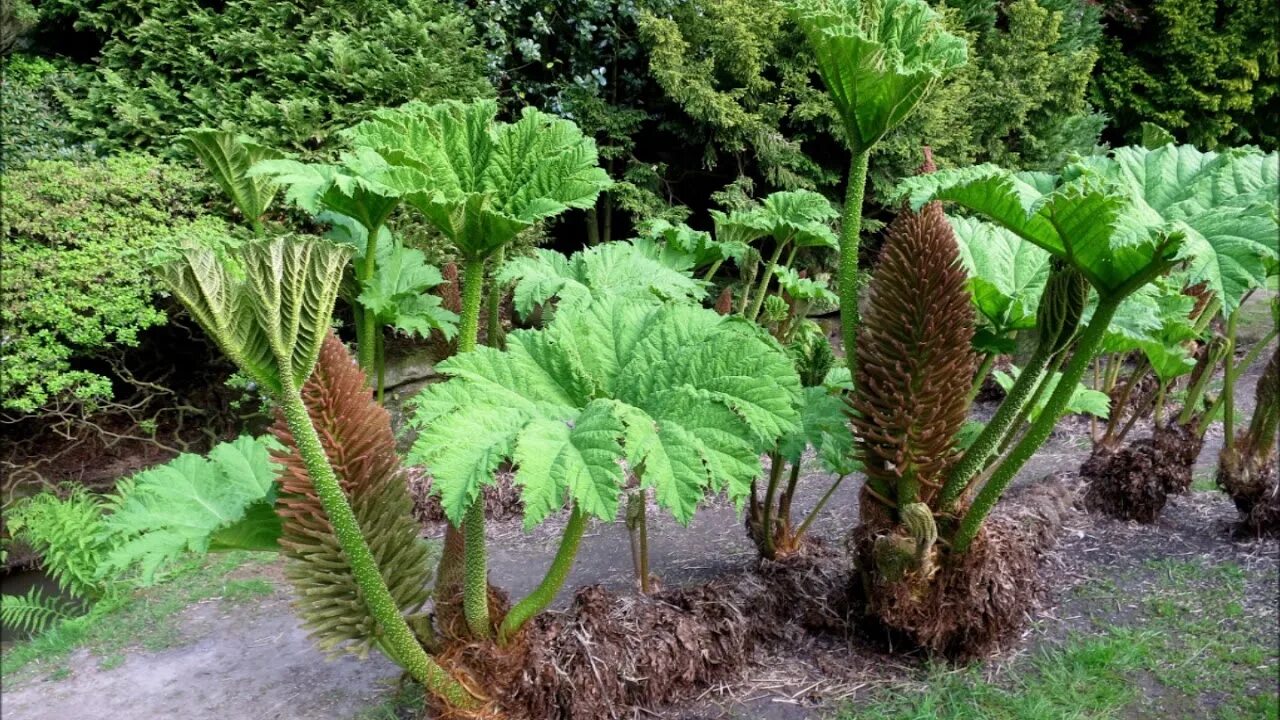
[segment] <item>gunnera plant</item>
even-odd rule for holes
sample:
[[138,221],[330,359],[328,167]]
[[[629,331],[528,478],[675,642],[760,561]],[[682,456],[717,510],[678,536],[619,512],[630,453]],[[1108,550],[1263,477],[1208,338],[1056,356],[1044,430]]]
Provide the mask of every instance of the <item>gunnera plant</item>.
[[1230,496],[1241,514],[1240,530],[1246,534],[1257,536],[1274,536],[1280,534],[1280,474],[1278,470],[1276,449],[1277,433],[1280,429],[1280,350],[1275,350],[1272,354],[1255,389],[1255,409],[1247,431],[1232,445],[1224,448],[1219,458],[1217,483]]
[[969,387],[977,362],[971,344],[975,322],[956,241],[939,203],[925,205],[918,214],[905,209],[889,227],[877,268],[869,287],[867,306],[858,335],[854,431],[866,478],[860,494],[860,525],[855,531],[856,559],[870,613],[892,626],[905,613],[919,613],[917,599],[925,599],[941,566],[938,522],[951,523],[951,518],[939,517],[938,498],[949,470],[957,458],[956,439],[967,417]]
[[[411,514],[412,502],[396,448],[388,411],[376,402],[365,376],[339,339],[331,333],[322,345],[315,369],[301,389],[301,396],[381,574],[401,614],[407,617],[419,640],[429,646],[433,639],[430,623],[423,610],[431,577],[428,549]],[[272,432],[284,447],[273,455],[283,469],[277,511],[283,521],[281,548],[290,561],[284,571],[298,593],[297,608],[318,647],[335,651],[345,647],[364,656],[379,639],[377,622],[362,599],[360,588],[310,477],[293,434],[283,414],[278,412]],[[394,650],[380,643],[380,648],[390,656]]]

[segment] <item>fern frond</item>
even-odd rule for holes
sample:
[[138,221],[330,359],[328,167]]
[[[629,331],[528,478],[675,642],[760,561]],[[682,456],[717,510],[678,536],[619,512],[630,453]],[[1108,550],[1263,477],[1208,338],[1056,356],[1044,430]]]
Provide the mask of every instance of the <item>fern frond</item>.
[[[364,375],[338,338],[330,333],[322,347],[316,369],[302,389],[303,400],[384,579],[403,615],[412,616],[420,611],[427,598],[431,571],[427,545],[418,537],[419,528],[411,516],[412,503],[396,450],[388,412],[375,402]],[[378,638],[378,626],[369,611],[283,417],[278,417],[271,431],[286,448],[275,455],[284,469],[277,511],[283,520],[282,546],[289,561],[285,573],[298,592],[297,607],[319,648],[365,654]]]
[[13,537],[25,539],[40,556],[43,568],[58,584],[63,591],[75,597],[96,598],[104,589],[97,573],[112,549],[104,518],[104,500],[79,486],[73,486],[65,498],[49,493],[41,493],[21,501],[9,510],[6,524]]
[[58,621],[73,617],[73,612],[67,604],[42,594],[40,588],[32,586],[25,596],[14,594],[0,596],[0,623],[16,631],[34,635],[43,633]]

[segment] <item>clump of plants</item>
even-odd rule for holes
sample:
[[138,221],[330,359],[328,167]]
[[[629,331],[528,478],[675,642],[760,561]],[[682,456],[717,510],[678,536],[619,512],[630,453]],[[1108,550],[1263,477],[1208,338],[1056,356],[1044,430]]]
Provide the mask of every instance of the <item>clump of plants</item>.
[[[1251,365],[1276,334],[1273,330],[1238,360],[1236,337],[1242,304],[1263,285],[1277,259],[1275,199],[1280,192],[1275,173],[1276,155],[1249,149],[1208,152],[1164,142],[1165,138],[1153,135],[1151,147],[1119,148],[1109,156],[1090,159],[1080,171],[1124,186],[1151,216],[1182,228],[1186,236],[1181,262],[1169,276],[1133,295],[1118,311],[1115,325],[1104,342],[1094,368],[1097,388],[1113,397],[1113,407],[1105,427],[1094,432],[1094,450],[1080,471],[1091,483],[1085,499],[1092,508],[1123,519],[1154,522],[1170,495],[1185,492],[1192,482],[1192,469],[1210,425],[1221,417],[1228,447],[1235,441],[1233,390],[1241,372]],[[1126,443],[1127,438],[1145,417],[1152,419],[1151,435]],[[1224,387],[1216,396],[1211,391],[1211,381],[1221,372]]]

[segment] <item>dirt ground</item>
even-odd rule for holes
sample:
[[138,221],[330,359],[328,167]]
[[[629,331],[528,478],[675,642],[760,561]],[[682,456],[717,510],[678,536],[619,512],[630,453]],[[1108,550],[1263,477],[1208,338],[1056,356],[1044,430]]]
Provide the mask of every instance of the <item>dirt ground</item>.
[[[187,720],[347,720],[393,695],[398,670],[383,657],[327,659],[312,647],[288,606],[289,594],[275,566],[267,566],[277,592],[257,602],[226,607],[213,599],[187,608],[182,614],[183,643],[161,652],[131,651],[120,665],[104,671],[88,653],[80,650],[69,662],[70,674],[28,674],[3,688],[4,720],[146,720],[181,717]],[[1072,595],[1072,587],[1110,577],[1141,584],[1134,570],[1153,558],[1199,557],[1236,560],[1256,579],[1254,616],[1266,633],[1276,629],[1274,546],[1232,541],[1227,529],[1235,511],[1222,494],[1202,492],[1174,499],[1154,529],[1083,515],[1069,524],[1048,571],[1056,574],[1054,597],[1012,655],[1062,636],[1098,612],[1123,613],[1124,607],[1097,606]],[[790,648],[784,657],[750,666],[736,684],[710,689],[686,705],[649,716],[671,720],[729,718],[784,720],[818,717],[840,700],[855,700],[890,682],[910,678],[919,668],[919,660],[888,654],[861,641],[814,637],[809,648]],[[755,553],[732,506],[722,501],[700,511],[686,529],[655,511],[650,514],[651,567],[667,585],[690,583],[749,566]],[[553,521],[526,534],[517,520],[490,524],[492,579],[517,597],[534,588],[555,548],[560,527]],[[563,608],[574,589],[596,582],[621,592],[632,587],[631,560],[624,526],[595,523],[583,539],[579,558],[557,603]],[[1019,483],[1075,470],[1088,451],[1085,422],[1073,419],[1064,425],[1019,475]],[[846,481],[812,530],[815,536],[838,542],[856,518],[857,479]],[[826,488],[827,477],[808,474],[795,504],[800,513],[812,506]],[[1217,429],[1208,438],[1196,472],[1211,471],[1222,441]],[[1256,371],[1236,388],[1249,407]]]

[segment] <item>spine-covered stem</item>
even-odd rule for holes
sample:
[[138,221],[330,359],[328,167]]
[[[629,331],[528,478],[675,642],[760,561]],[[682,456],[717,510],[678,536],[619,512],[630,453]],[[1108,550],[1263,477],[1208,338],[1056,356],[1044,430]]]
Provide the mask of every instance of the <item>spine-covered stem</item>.
[[[362,310],[358,314],[359,329],[358,364],[370,379],[377,375],[376,361],[377,351],[376,335],[379,331],[374,313]],[[361,289],[371,282],[376,270],[376,262],[377,240],[380,228],[373,227],[368,229],[365,252],[358,279]]]
[[501,323],[500,311],[503,292],[502,287],[496,280],[504,262],[505,250],[500,248],[492,258],[491,262],[488,298],[488,311],[487,342],[488,346],[499,349],[505,349],[505,339]]
[[566,580],[574,562],[586,524],[586,514],[575,505],[563,533],[558,550],[540,584],[526,597],[514,606],[503,619],[498,636],[500,644],[505,644],[520,631],[529,620],[549,605]]
[[973,476],[985,466],[987,460],[1016,419],[1037,385],[1043,371],[1052,354],[1051,350],[1046,343],[1039,343],[995,414],[950,473],[939,497],[940,508],[947,510],[963,493]]
[[1052,382],[1054,374],[1059,370],[1066,357],[1066,352],[1061,352],[1055,356],[1041,375],[1040,379],[1031,395],[1023,404],[1016,417],[1000,441],[997,452],[1004,452],[1011,445],[1037,405]]
[[[483,494],[478,495],[466,512],[463,524],[465,565],[463,591],[464,613],[469,631],[474,637],[482,639],[490,637],[491,631],[489,618]],[[468,258],[464,264],[462,308],[458,345],[459,353],[474,351],[476,347],[484,277],[484,259]]]
[[1122,298],[1118,295],[1101,297],[1089,324],[1080,338],[1057,386],[1047,402],[1046,407],[1005,460],[996,468],[991,478],[981,489],[963,518],[952,542],[952,551],[958,555],[966,552],[986,517],[1015,475],[1050,435],[1058,418],[1067,406],[1077,384],[1083,376],[1104,338],[1109,325]]
[[858,260],[863,203],[870,152],[870,148],[859,148],[854,150],[851,160],[845,202],[842,213],[838,286],[842,335],[845,357],[855,383],[857,376],[856,341],[859,322],[858,297],[860,281]]
[[773,527],[775,498],[785,462],[777,451],[771,454],[771,463],[769,475],[769,481],[765,496],[763,517],[761,525],[763,537],[761,539],[765,549],[765,557],[773,558],[774,553],[774,532]]
[[423,684],[428,690],[454,707],[471,708],[478,704],[460,683],[435,662],[422,648],[402,615],[378,569],[375,559],[359,527],[357,519],[340,486],[338,480],[289,372],[282,372],[283,391],[281,401],[281,410],[298,447],[299,453],[337,539],[350,564],[351,570],[371,615],[377,622],[382,635],[380,641],[386,644],[394,658],[402,664],[412,677]]
[[1236,330],[1239,314],[1238,308],[1228,319],[1226,331],[1226,351],[1224,359],[1224,372],[1222,396],[1224,402],[1223,411],[1223,447],[1230,448],[1234,447],[1234,388],[1235,384],[1234,357],[1236,346]]
[[973,384],[967,397],[967,401],[971,402],[976,398],[987,378],[990,374],[998,357],[998,353],[990,352],[984,356],[975,375]]
[[[1250,350],[1239,363],[1236,363],[1232,378],[1233,382],[1239,379],[1240,375],[1252,365],[1260,354],[1280,333],[1280,329],[1274,329],[1252,346]],[[1199,434],[1203,435],[1207,430],[1217,412],[1218,408],[1224,401],[1227,393],[1223,392],[1216,397],[1204,415],[1198,430]],[[1224,374],[1224,385],[1226,379]]]

